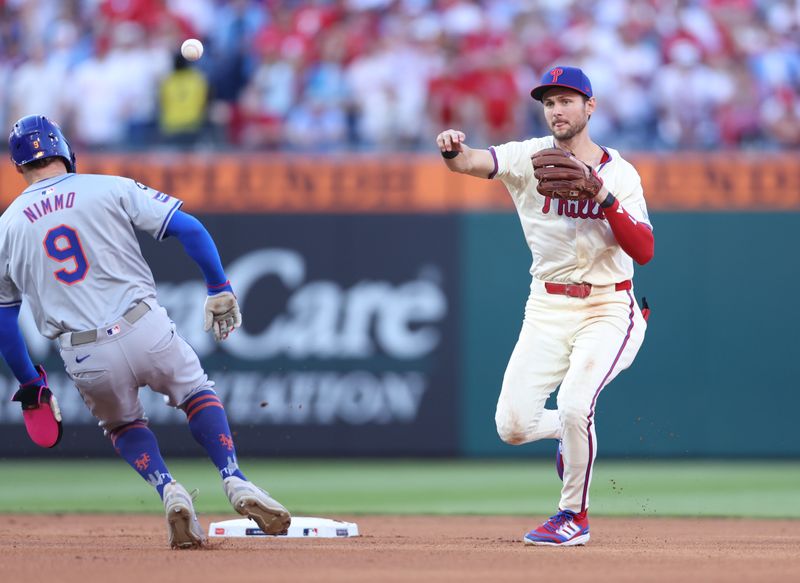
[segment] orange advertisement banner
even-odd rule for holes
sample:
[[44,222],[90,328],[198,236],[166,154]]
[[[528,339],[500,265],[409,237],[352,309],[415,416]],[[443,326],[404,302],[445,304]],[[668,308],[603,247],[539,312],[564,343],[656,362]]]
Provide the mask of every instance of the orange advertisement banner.
[[[186,211],[217,213],[374,213],[467,211],[512,209],[513,205],[502,183],[454,174],[448,171],[437,154],[390,153],[379,155],[321,156],[260,154],[233,155],[195,154],[129,154],[79,155],[78,167],[81,172],[127,176],[184,200]],[[800,157],[791,154],[751,155],[741,153],[721,154],[699,154],[671,155],[642,154],[629,156],[641,175],[649,210],[681,211],[744,210],[800,210]],[[26,185],[9,162],[0,167],[0,203],[4,209]]]

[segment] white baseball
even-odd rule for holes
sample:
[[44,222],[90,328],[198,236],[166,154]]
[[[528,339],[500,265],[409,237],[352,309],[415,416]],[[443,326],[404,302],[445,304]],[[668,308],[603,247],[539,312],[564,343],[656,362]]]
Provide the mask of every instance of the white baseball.
[[197,39],[191,38],[184,41],[181,46],[181,53],[183,57],[189,61],[195,61],[201,58],[203,51],[203,44]]

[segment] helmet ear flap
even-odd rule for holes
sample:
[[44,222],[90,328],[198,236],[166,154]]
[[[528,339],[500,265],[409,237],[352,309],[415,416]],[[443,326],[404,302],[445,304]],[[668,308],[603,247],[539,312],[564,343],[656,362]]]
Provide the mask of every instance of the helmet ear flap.
[[67,171],[70,173],[76,173],[76,156],[68,141],[66,139],[62,133],[62,139],[66,147],[66,149],[69,154],[69,159],[67,165]]

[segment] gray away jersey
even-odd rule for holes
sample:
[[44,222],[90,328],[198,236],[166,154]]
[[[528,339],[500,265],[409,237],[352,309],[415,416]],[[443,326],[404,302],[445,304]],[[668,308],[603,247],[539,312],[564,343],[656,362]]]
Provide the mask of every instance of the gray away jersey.
[[0,218],[0,307],[20,305],[23,297],[28,303],[40,332],[50,339],[66,332],[100,328],[115,321],[140,300],[155,297],[155,286],[151,270],[143,258],[133,228],[149,233],[158,241],[163,237],[169,220],[181,205],[181,201],[127,178],[101,175],[65,174],[35,183],[22,192]]

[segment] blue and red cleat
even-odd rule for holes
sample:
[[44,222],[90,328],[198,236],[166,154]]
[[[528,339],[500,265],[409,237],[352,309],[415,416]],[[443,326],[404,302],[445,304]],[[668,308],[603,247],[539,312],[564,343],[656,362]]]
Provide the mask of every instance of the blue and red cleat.
[[559,478],[563,483],[564,465],[562,445],[562,441],[559,439],[558,443],[556,459],[556,470]]
[[568,510],[560,510],[557,514],[551,517],[539,527],[525,534],[523,541],[527,545],[558,546],[573,546],[582,545],[589,541],[590,536],[588,520],[586,510],[578,514]]

